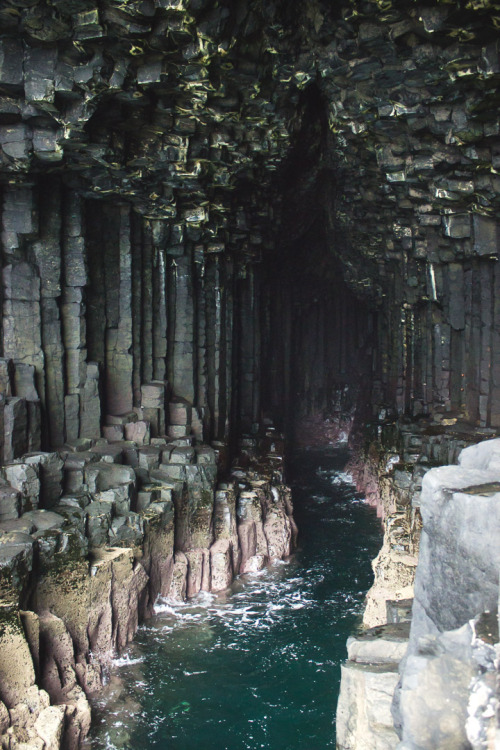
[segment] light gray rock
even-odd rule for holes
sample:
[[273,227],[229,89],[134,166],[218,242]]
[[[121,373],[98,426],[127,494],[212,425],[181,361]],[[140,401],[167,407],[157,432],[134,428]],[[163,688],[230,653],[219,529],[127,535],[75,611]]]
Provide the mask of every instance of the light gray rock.
[[19,462],[8,464],[2,467],[2,473],[6,481],[21,494],[23,510],[34,510],[38,508],[40,495],[39,466],[35,464],[25,463]]
[[34,727],[39,737],[43,740],[45,750],[59,750],[64,726],[65,706],[49,706],[42,711],[36,720]]
[[158,469],[162,455],[162,451],[161,447],[155,447],[149,446],[138,450],[139,462],[139,466],[148,470]]
[[169,464],[181,464],[185,465],[194,463],[195,457],[195,452],[193,448],[187,447],[175,447],[171,453],[169,459]]
[[41,510],[36,510],[25,513],[23,517],[35,526],[36,531],[43,531],[61,527],[65,524],[65,519],[57,513],[51,511],[40,509]]
[[336,741],[338,750],[394,750],[398,742],[398,738],[393,726],[391,707],[394,690],[399,678],[396,664],[370,664],[349,662],[341,666],[341,687],[337,709],[336,730]]
[[[498,572],[500,568],[500,551],[498,543],[498,530],[500,526],[500,483],[499,458],[500,440],[494,439],[464,449],[459,458],[460,466],[446,466],[429,470],[423,478],[420,505],[423,521],[420,552],[415,581],[415,595],[408,653],[401,666],[401,685],[395,693],[394,712],[396,724],[401,728],[402,740],[401,748],[408,750],[430,750],[434,748],[470,748],[466,726],[476,737],[482,732],[471,691],[474,685],[479,685],[478,674],[485,669],[477,655],[485,652],[483,647],[478,648],[472,624],[482,612],[496,612],[498,597]],[[467,725],[471,712],[474,720]]]
[[[415,584],[415,595],[410,643],[410,652],[415,648],[420,637],[460,627],[478,613],[496,607],[498,596],[498,571],[500,567],[500,549],[498,543],[498,529],[500,525],[500,485],[495,484],[500,477],[497,472],[461,467],[446,466],[430,470],[424,477],[420,502],[423,526]],[[495,441],[492,450],[499,444]]]
[[225,590],[229,587],[234,577],[233,562],[234,555],[232,542],[228,539],[221,539],[216,540],[210,549],[210,590],[214,592]]
[[35,367],[26,363],[16,362],[14,369],[14,391],[16,396],[26,399],[26,401],[38,401],[39,399],[35,384]]
[[32,452],[23,456],[23,462],[39,467],[40,491],[40,505],[44,508],[50,508],[58,502],[63,490],[63,476],[64,462],[57,452]]
[[399,663],[406,653],[410,628],[409,622],[394,624],[388,624],[366,630],[359,635],[349,637],[347,643],[348,659],[354,662],[372,664],[388,663],[392,664]]
[[27,515],[11,520],[4,521],[0,523],[0,531],[4,532],[9,532],[16,531],[27,534],[31,534],[35,530],[35,526],[33,522]]
[[136,476],[133,468],[125,465],[104,462],[100,462],[87,464],[84,471],[86,484],[91,492],[105,491],[122,485],[126,485],[135,483]]
[[20,493],[9,485],[5,484],[0,484],[0,522],[16,519],[19,517],[22,507],[22,499]]
[[169,438],[175,439],[184,437],[189,435],[191,431],[190,425],[174,425],[172,424],[168,426],[167,431]]
[[432,750],[436,748],[464,750],[469,747],[466,732],[467,709],[471,681],[476,672],[475,666],[472,662],[472,629],[468,624],[457,630],[420,640],[419,652],[409,655],[405,663],[399,700],[402,720],[402,741],[408,750]]

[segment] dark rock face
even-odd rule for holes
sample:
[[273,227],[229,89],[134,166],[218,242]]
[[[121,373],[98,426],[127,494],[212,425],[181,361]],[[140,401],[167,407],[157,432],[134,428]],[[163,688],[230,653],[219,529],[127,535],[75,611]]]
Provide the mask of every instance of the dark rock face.
[[[496,99],[499,72],[495,9],[488,3],[357,3],[251,3],[173,2],[129,3],[55,2],[31,5],[12,1],[1,11],[0,115],[3,281],[3,355],[15,372],[5,384],[4,427],[8,458],[43,444],[54,447],[77,437],[96,437],[104,414],[121,414],[140,406],[142,384],[167,378],[177,395],[195,404],[211,437],[225,437],[231,420],[249,428],[263,411],[302,420],[290,402],[308,403],[304,417],[336,413],[339,390],[370,375],[372,385],[362,400],[417,415],[437,408],[459,411],[476,424],[499,426],[496,287],[499,127]],[[317,315],[307,307],[296,288],[310,274],[314,280],[306,300],[319,298]],[[342,275],[351,292],[323,293],[338,287]],[[306,344],[313,328],[324,349]],[[303,363],[290,381],[290,364],[297,358]]]
[[[195,444],[191,429],[191,406],[178,398],[164,409],[189,434],[182,438],[148,438],[148,444],[102,438],[78,444],[56,453],[29,454],[21,460],[4,465],[5,492],[2,498],[3,517],[0,522],[0,696],[2,746],[15,748],[26,739],[30,747],[41,747],[49,732],[53,749],[76,750],[82,744],[91,723],[87,696],[97,693],[105,680],[114,654],[119,653],[135,635],[140,619],[152,615],[158,596],[180,599],[205,591],[218,592],[228,588],[238,573],[255,572],[290,555],[296,546],[297,535],[289,489],[283,483],[282,459],[269,438],[247,439],[241,465],[235,465],[226,481],[217,485],[217,451],[207,445]],[[38,469],[51,467],[51,509],[38,507],[48,498],[42,495]],[[158,399],[159,383],[143,385],[143,399]]]
[[[500,157],[498,6],[486,0],[410,2],[174,0],[45,0],[6,0],[0,9],[0,331],[0,506],[2,574],[31,607],[23,619],[7,596],[5,633],[24,653],[20,685],[37,709],[23,731],[53,748],[64,741],[76,746],[89,725],[84,695],[100,682],[88,653],[125,644],[159,592],[180,596],[227,585],[235,571],[251,571],[290,551],[296,532],[283,479],[256,470],[237,493],[238,475],[215,492],[216,458],[226,469],[229,444],[273,422],[299,443],[347,441],[354,424],[375,418],[380,442],[398,419],[396,433],[383,450],[386,477],[377,485],[369,465],[357,470],[393,522],[379,566],[381,580],[394,563],[389,547],[401,555],[396,579],[405,600],[414,575],[419,492],[425,467],[454,460],[459,448],[500,428],[500,273],[498,269]],[[45,588],[26,584],[33,570],[60,575],[69,553],[81,562],[72,570],[86,596],[95,599],[92,622],[73,622],[69,603],[57,611],[53,582]],[[0,695],[0,731],[21,721],[27,704],[15,685],[13,695]],[[457,627],[453,600],[437,630]],[[442,428],[455,423],[467,435],[442,439]],[[281,453],[281,440],[270,430],[267,451]],[[42,687],[35,686],[24,630]],[[52,641],[61,641],[40,660],[40,644]],[[89,574],[88,548],[96,550]],[[423,602],[418,622],[433,603]]]

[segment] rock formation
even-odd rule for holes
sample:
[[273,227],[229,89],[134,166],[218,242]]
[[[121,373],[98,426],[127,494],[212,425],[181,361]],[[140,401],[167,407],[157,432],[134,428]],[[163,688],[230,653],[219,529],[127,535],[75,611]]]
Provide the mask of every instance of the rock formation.
[[419,505],[423,522],[410,626],[404,606],[389,601],[385,619],[393,623],[376,627],[348,643],[348,660],[343,669],[337,717],[337,742],[339,748],[398,748],[410,750],[431,750],[435,748],[493,748],[498,741],[498,662],[500,647],[498,633],[499,566],[498,549],[500,485],[499,480],[500,439],[496,438],[465,448],[458,457],[459,464],[432,468],[423,477]]
[[[160,592],[182,596],[226,585],[234,572],[251,570],[288,553],[295,533],[289,496],[279,475],[280,440],[268,430],[263,452],[273,457],[260,469],[241,466],[242,476],[216,478],[216,463],[227,470],[240,444],[245,454],[272,423],[295,443],[355,442],[354,475],[383,515],[386,533],[365,618],[371,625],[405,617],[411,599],[420,538],[422,477],[427,469],[455,462],[461,449],[496,434],[500,428],[499,179],[500,153],[498,4],[489,0],[339,0],[248,0],[5,0],[0,9],[0,220],[1,224],[0,409],[0,555],[5,581],[5,637],[25,656],[15,684],[1,696],[0,725],[8,748],[31,738],[38,748],[79,741],[89,724],[83,690],[92,691],[102,677],[102,659],[89,657],[125,644]],[[435,624],[441,634],[465,625],[450,621]],[[398,718],[404,724],[406,685],[403,681]],[[81,621],[80,599],[94,602]],[[16,741],[8,724],[27,733]],[[424,514],[423,550],[429,550]],[[435,641],[436,654],[452,646]]]
[[[129,440],[79,440],[57,453],[36,455],[38,462],[30,463],[31,454],[6,465],[9,492],[17,497],[18,507],[0,521],[0,572],[2,619],[0,634],[0,705],[2,746],[6,748],[78,748],[90,727],[90,710],[86,696],[94,694],[106,682],[110,661],[134,636],[140,619],[151,614],[158,595],[179,599],[205,591],[224,591],[239,572],[259,571],[266,565],[291,555],[297,535],[289,489],[282,482],[282,457],[274,450],[267,454],[257,451],[257,440],[247,440],[242,466],[235,465],[227,481],[216,486],[218,452],[205,444],[194,444],[187,404],[176,400],[169,403],[171,418],[183,419],[186,436],[174,439],[154,438],[145,445]],[[59,483],[50,475],[51,504],[47,506],[38,476],[39,466],[57,467]],[[137,420],[125,423],[137,427]],[[260,447],[269,447],[269,438]]]

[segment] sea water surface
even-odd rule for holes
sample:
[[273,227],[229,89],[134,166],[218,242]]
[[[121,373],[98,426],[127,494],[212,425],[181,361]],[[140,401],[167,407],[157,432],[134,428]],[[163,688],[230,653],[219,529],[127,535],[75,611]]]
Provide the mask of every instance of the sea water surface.
[[140,628],[133,646],[114,665],[108,686],[93,707],[93,729],[87,746],[95,750],[251,750],[321,750],[335,747],[335,714],[340,678],[340,665],[346,656],[346,640],[359,622],[364,596],[372,581],[370,562],[382,544],[382,531],[374,510],[364,503],[342,470],[348,454],[337,449],[324,452],[306,451],[293,457],[288,478],[293,490],[295,516],[300,529],[299,548],[290,560],[257,574],[239,577],[228,592],[218,596],[205,594],[187,603],[158,602],[157,615]]

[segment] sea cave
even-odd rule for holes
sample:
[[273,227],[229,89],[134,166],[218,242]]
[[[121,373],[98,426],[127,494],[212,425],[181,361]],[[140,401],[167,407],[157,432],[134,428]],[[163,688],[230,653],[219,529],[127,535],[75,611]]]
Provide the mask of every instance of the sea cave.
[[487,0],[5,0],[0,3],[0,737],[2,750],[152,749],[171,750],[492,750],[500,744],[498,600],[500,555],[500,4]]

